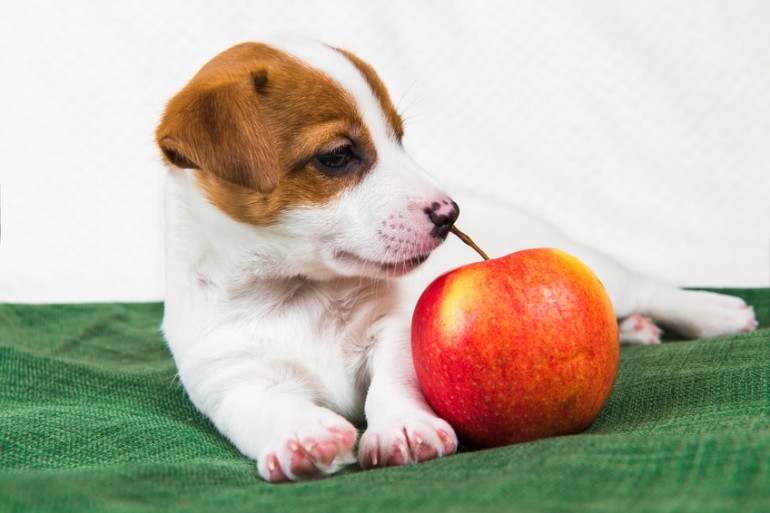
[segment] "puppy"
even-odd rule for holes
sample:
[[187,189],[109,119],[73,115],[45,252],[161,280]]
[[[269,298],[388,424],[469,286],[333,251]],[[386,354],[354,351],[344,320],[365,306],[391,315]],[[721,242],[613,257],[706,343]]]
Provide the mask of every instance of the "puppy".
[[[458,447],[454,430],[431,410],[418,387],[411,359],[409,329],[412,307],[424,285],[439,273],[472,257],[457,244],[434,262],[435,267],[415,274],[411,284],[398,279],[422,265],[446,237],[459,214],[458,205],[435,185],[402,148],[403,124],[380,78],[370,66],[349,52],[313,42],[292,40],[276,44],[245,43],[226,50],[206,64],[168,104],[155,136],[169,167],[167,194],[167,284],[163,330],[184,386],[195,406],[244,454],[256,460],[260,476],[271,483],[326,476],[355,461],[353,453],[358,436],[356,425],[368,425],[358,444],[358,461],[365,468],[418,462],[450,454]],[[491,215],[512,232],[494,237],[505,255],[521,244],[557,245],[582,257],[604,279],[619,315],[632,317],[620,324],[626,342],[657,343],[660,335],[650,317],[696,338],[750,329],[754,326],[753,312],[737,298],[667,288],[636,276],[597,253],[576,246],[539,221],[510,207],[479,202],[468,226],[487,227]],[[524,237],[514,231],[517,226],[529,226]]]

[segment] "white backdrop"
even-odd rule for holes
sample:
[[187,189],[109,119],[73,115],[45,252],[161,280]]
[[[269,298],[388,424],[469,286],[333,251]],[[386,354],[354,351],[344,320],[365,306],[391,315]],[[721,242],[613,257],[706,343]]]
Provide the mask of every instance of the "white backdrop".
[[527,206],[578,239],[641,271],[682,285],[769,286],[770,258],[770,2],[758,1],[496,1],[336,0],[314,1],[247,0],[226,2],[133,0],[129,2],[2,0],[0,14],[0,301],[26,302],[155,300],[163,298],[162,209],[163,168],[152,135],[164,104],[210,57],[231,45],[278,32],[302,33],[354,51],[378,69],[407,121],[406,148],[451,192],[470,193]]

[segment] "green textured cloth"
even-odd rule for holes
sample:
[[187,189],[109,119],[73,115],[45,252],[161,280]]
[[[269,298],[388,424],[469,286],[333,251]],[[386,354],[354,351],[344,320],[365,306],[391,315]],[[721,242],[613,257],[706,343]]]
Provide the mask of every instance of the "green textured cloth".
[[770,511],[770,343],[768,289],[729,290],[747,299],[756,309],[763,328],[753,333],[705,341],[675,342],[658,346],[623,348],[616,389],[597,421],[582,434],[483,451],[469,452],[418,465],[373,471],[352,468],[335,477],[310,483],[270,485],[258,480],[254,463],[238,454],[191,405],[175,375],[175,368],[158,330],[162,314],[162,304],[0,305],[0,511],[78,511],[365,512],[423,511],[427,512],[520,511],[692,512],[733,511],[740,513]]

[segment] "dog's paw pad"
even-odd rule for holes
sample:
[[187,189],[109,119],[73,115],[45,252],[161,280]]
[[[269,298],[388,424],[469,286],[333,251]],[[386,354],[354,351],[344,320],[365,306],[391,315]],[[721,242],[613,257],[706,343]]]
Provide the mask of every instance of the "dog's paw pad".
[[267,481],[276,483],[281,482],[314,479],[333,474],[343,467],[354,462],[353,449],[357,436],[357,431],[350,423],[335,414],[329,412],[316,418],[307,419],[306,424],[290,431],[283,440],[273,444],[265,452],[266,456],[258,460],[258,470],[261,477]]
[[621,344],[648,345],[660,344],[661,340],[662,331],[652,320],[637,313],[633,313],[624,319],[619,323],[619,332]]
[[359,460],[363,468],[395,466],[425,461],[454,453],[457,448],[457,437],[449,424],[439,418],[424,414],[419,419],[393,424],[388,427],[370,427],[362,437],[359,449]]

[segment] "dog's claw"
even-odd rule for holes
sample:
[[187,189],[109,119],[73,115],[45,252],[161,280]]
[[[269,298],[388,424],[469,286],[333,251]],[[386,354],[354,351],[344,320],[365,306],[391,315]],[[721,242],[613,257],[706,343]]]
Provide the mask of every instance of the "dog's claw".
[[268,481],[275,483],[285,482],[289,480],[283,472],[278,462],[277,458],[275,454],[270,454],[267,458],[267,465],[269,476]]

